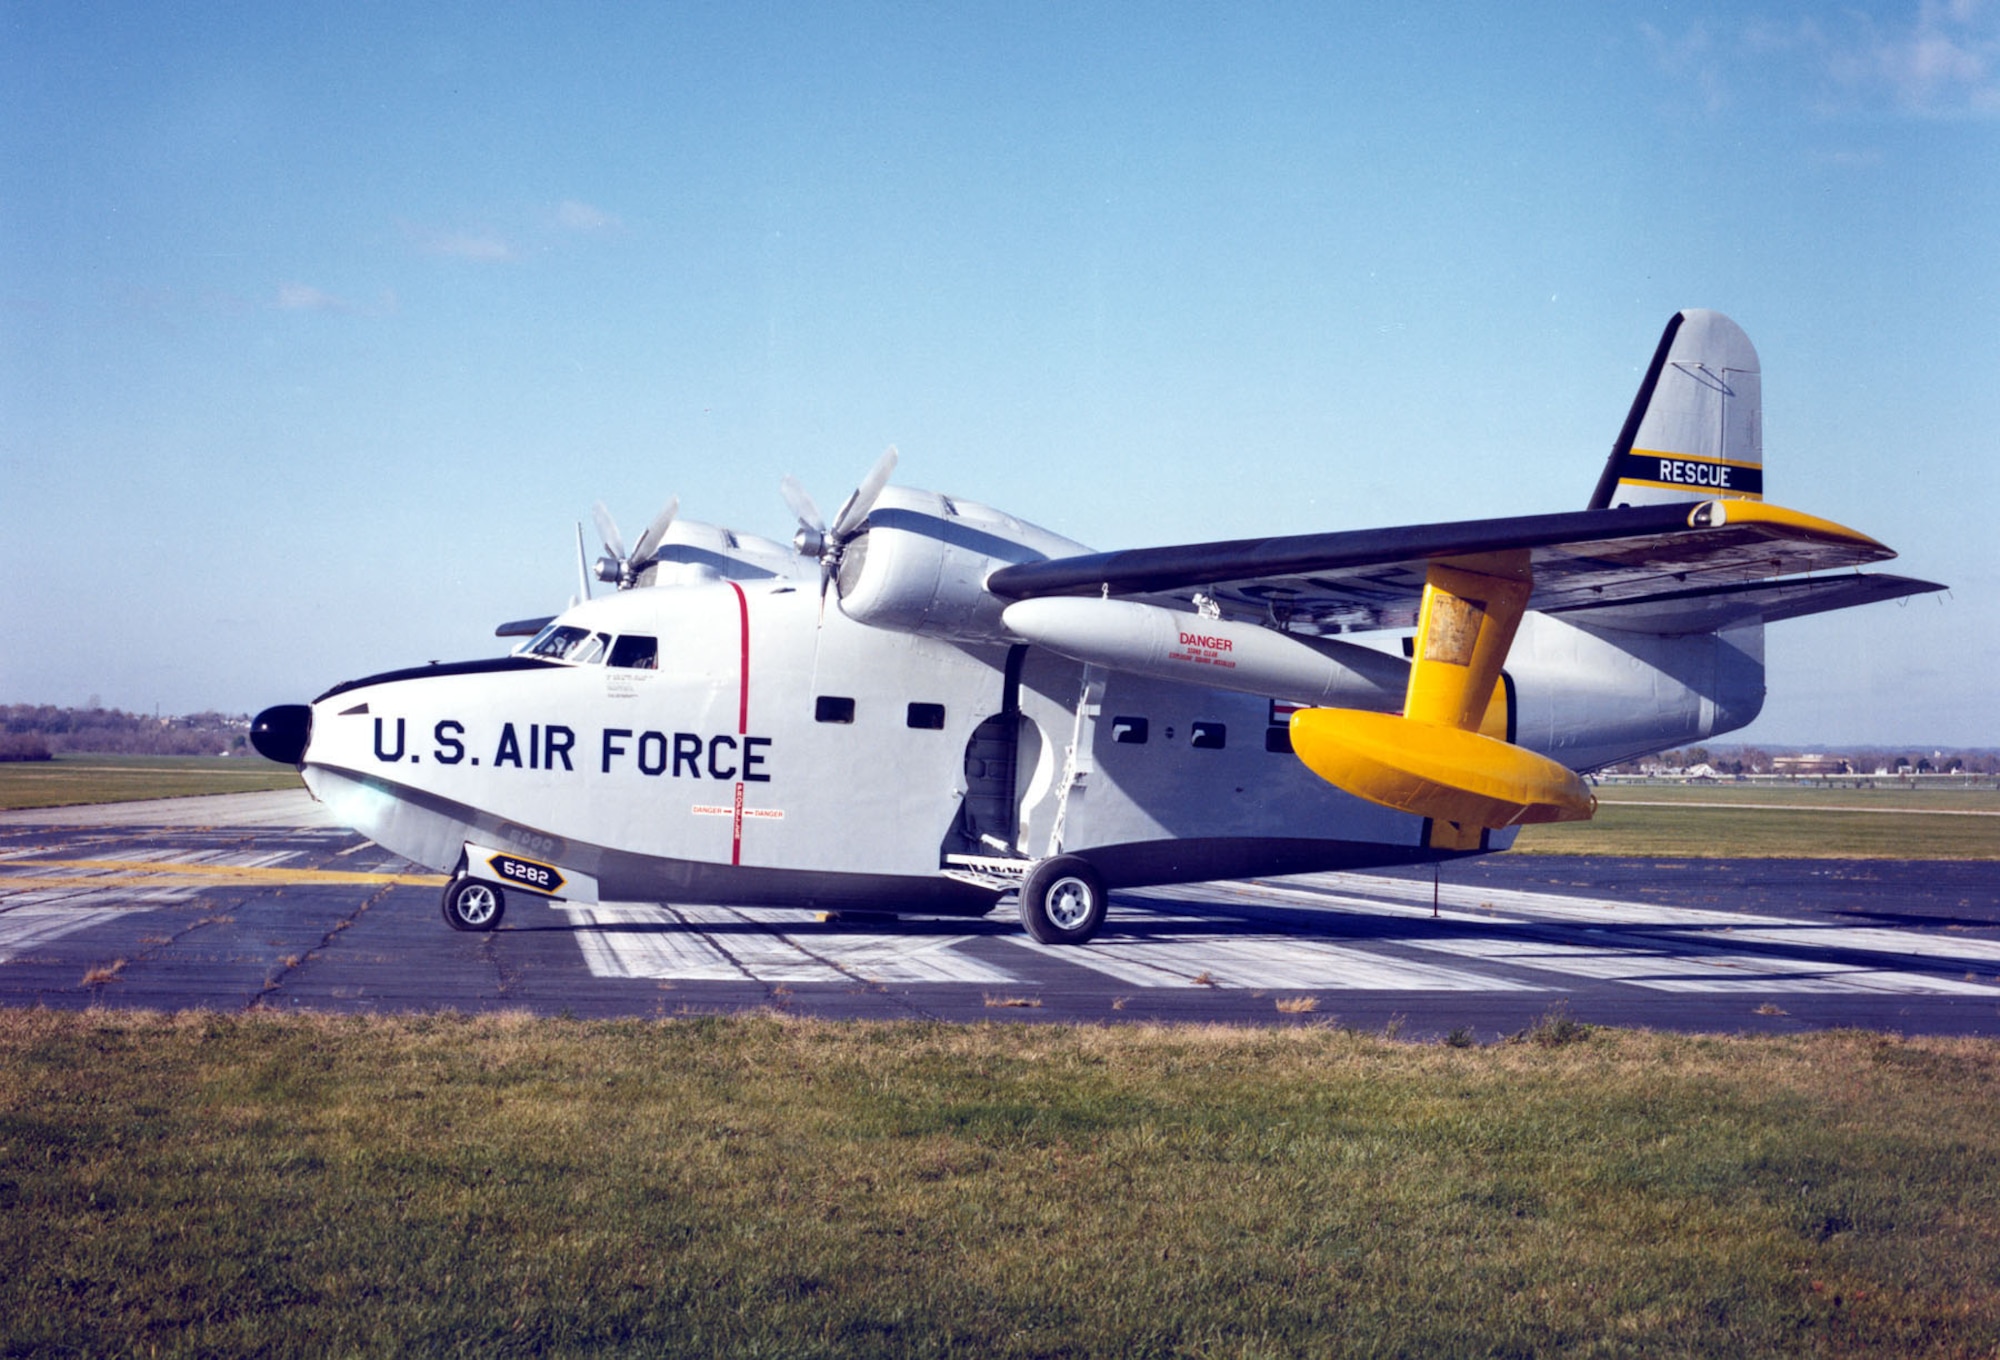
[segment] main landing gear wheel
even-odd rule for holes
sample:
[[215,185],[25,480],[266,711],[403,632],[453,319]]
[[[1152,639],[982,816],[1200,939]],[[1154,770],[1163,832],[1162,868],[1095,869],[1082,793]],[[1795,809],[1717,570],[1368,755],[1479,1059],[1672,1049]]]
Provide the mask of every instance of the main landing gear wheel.
[[483,880],[461,876],[453,878],[445,888],[442,899],[442,913],[446,922],[454,929],[462,931],[483,932],[495,930],[504,915],[505,899],[498,885]]
[[1099,872],[1081,857],[1065,855],[1041,861],[1028,872],[1020,890],[1019,908],[1023,926],[1036,941],[1048,945],[1081,944],[1093,937],[1103,922],[1107,907],[1107,891]]

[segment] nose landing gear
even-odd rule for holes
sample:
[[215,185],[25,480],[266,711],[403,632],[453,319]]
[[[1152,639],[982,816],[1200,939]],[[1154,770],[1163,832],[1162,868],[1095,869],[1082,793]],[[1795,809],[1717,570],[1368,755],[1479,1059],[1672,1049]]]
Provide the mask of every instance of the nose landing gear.
[[492,931],[498,926],[505,912],[505,897],[498,885],[481,879],[459,876],[453,878],[445,888],[441,903],[444,920],[455,930],[477,932]]

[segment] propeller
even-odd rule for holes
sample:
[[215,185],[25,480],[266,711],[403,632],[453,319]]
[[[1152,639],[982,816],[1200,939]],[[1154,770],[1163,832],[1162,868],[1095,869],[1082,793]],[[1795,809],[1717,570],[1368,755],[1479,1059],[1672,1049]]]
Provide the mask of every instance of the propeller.
[[608,555],[597,560],[595,569],[598,580],[615,583],[618,589],[629,589],[635,584],[639,573],[648,565],[677,514],[678,498],[673,496],[641,535],[630,554],[626,552],[623,540],[610,513],[601,500],[593,506],[593,516]]
[[893,472],[899,456],[896,448],[891,444],[839,508],[830,527],[796,477],[788,474],[781,480],[780,493],[800,523],[792,545],[801,555],[818,559],[821,564],[821,598],[838,567],[845,547],[858,533]]

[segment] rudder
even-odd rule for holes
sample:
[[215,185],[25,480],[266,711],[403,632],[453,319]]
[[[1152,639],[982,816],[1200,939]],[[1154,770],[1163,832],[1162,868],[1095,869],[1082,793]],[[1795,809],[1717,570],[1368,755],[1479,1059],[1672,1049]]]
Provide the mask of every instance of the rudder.
[[1593,509],[1727,498],[1762,500],[1762,462],[1761,377],[1757,354],[1745,332],[1726,316],[1713,310],[1687,309],[1670,318],[1588,506]]

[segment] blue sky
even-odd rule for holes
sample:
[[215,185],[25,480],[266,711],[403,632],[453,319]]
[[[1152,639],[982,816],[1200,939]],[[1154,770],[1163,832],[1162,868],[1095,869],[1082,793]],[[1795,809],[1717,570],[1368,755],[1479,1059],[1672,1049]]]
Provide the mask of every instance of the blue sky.
[[494,653],[494,623],[559,608],[574,588],[572,525],[601,496],[632,533],[673,493],[687,516],[784,538],[792,527],[776,485],[790,471],[831,505],[892,441],[904,455],[898,480],[989,502],[1102,548],[1580,508],[1667,316],[1684,305],[1728,311],[1763,357],[1768,496],[1875,533],[1953,595],[1774,627],[1770,702],[1744,740],[2000,744],[1989,690],[2000,667],[2000,396],[2000,11],[1991,3],[1725,6],[1491,5],[1428,15],[1330,6],[292,6],[0,4],[0,700],[250,710],[396,664]]

